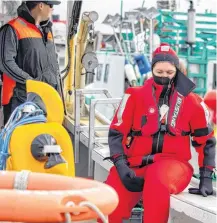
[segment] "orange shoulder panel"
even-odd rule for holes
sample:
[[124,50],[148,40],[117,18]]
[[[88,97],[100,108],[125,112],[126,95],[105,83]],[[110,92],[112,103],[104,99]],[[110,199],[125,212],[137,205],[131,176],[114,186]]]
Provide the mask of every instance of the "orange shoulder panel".
[[9,23],[15,30],[17,34],[19,41],[20,39],[29,38],[42,38],[42,34],[41,33],[37,28],[36,26],[32,24],[27,22],[23,19],[19,17],[15,19],[9,22]]

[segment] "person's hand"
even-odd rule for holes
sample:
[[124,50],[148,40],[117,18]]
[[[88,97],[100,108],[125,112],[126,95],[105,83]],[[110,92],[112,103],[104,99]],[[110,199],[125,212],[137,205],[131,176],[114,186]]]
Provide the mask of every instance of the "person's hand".
[[203,195],[205,197],[209,196],[207,195],[212,195],[213,193],[212,176],[213,171],[208,168],[204,167],[200,168],[200,180],[199,189],[197,188],[189,188],[189,193],[194,194]]
[[117,158],[114,160],[114,164],[116,168],[120,178],[122,182],[126,189],[132,192],[139,192],[143,191],[144,181],[145,180],[141,177],[137,177],[134,171],[132,169],[131,170],[127,164],[127,159],[122,156]]

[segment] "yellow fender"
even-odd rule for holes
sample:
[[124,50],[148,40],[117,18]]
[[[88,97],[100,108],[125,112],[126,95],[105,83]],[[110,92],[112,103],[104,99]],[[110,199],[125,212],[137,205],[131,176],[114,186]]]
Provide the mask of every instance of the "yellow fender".
[[27,80],[26,86],[27,90],[27,93],[33,92],[40,96],[46,107],[47,113],[47,122],[56,122],[62,124],[64,119],[64,110],[63,103],[59,94],[53,87],[45,83],[39,81],[31,80]]
[[[11,154],[7,161],[7,170],[13,170],[18,171],[25,170],[29,170],[33,172],[49,173],[53,173],[58,174],[69,176],[75,176],[75,170],[73,150],[71,139],[68,133],[63,126],[58,123],[38,123],[36,124],[32,124],[20,126],[15,129],[11,137],[9,148],[9,154]],[[68,162],[66,163],[60,164],[53,167],[49,169],[44,169],[45,162],[39,161],[34,158],[31,153],[31,145],[34,139],[41,134],[48,134],[52,136],[60,146],[62,150],[61,156]]]
[[[75,172],[74,155],[73,146],[70,137],[68,133],[62,125],[64,117],[64,110],[62,101],[60,96],[56,90],[48,84],[41,82],[33,80],[28,80],[26,86],[27,84],[27,93],[31,92],[37,94],[42,100],[45,105],[47,113],[47,123],[36,123],[25,125],[19,126],[13,131],[9,145],[8,151],[10,156],[7,160],[6,166],[7,170],[19,171],[24,170],[29,170],[33,172],[50,173],[63,175],[70,176],[75,176]],[[49,168],[44,166],[49,158],[45,155],[45,160],[37,160],[32,153],[32,143],[35,138],[44,134],[52,136],[60,147],[62,151],[61,151],[60,155],[66,162],[58,163]]]

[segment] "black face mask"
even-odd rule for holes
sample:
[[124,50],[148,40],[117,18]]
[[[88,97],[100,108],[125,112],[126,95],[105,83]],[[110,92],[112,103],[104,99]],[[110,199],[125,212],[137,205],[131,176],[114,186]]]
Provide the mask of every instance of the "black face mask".
[[160,77],[153,75],[154,80],[156,84],[161,85],[168,85],[173,81],[167,77]]

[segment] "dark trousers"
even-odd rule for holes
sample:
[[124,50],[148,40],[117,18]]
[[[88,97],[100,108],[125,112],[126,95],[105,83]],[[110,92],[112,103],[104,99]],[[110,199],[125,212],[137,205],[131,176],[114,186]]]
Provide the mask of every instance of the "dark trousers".
[[4,121],[4,125],[6,124],[10,117],[12,113],[15,109],[18,106],[24,102],[20,101],[17,97],[12,97],[9,103],[9,104],[3,106]]

